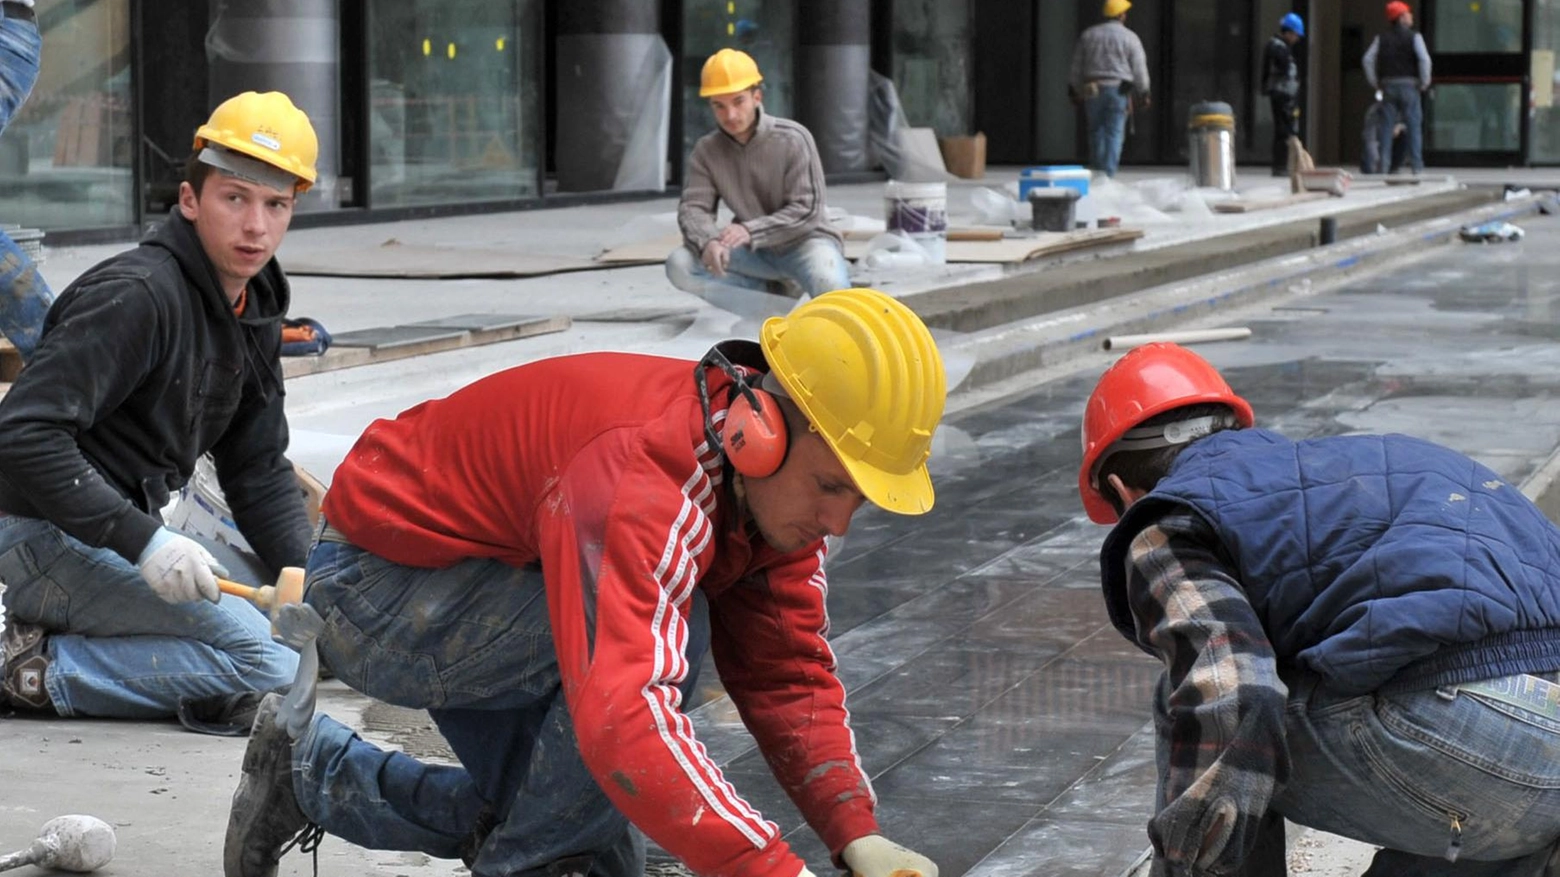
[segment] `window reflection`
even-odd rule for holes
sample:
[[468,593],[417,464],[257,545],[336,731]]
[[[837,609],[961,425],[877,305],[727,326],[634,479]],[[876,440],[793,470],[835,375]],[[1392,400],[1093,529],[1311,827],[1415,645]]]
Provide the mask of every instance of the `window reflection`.
[[369,60],[370,96],[371,204],[376,207],[522,198],[536,195],[535,121],[536,111],[537,1],[527,0],[380,0],[370,6]]
[[0,202],[5,203],[5,222],[48,229],[102,227],[134,223],[132,168],[133,140],[131,120],[130,36],[128,0],[39,0],[35,8],[44,43],[40,74],[33,91],[0,138]]

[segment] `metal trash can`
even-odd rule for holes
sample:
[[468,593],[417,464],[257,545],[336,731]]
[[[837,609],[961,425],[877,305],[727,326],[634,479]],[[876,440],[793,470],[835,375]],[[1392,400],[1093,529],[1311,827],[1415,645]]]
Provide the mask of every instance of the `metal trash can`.
[[1188,144],[1190,159],[1190,173],[1195,185],[1228,191],[1234,189],[1236,180],[1235,159],[1235,120],[1232,108],[1224,102],[1203,102],[1192,105],[1189,113]]

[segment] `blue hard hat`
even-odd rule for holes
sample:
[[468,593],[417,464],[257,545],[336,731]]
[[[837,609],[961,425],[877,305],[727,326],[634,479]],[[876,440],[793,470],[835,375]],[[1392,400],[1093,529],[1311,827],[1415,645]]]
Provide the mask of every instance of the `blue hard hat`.
[[1283,16],[1280,21],[1279,26],[1281,30],[1289,30],[1302,37],[1305,36],[1305,29],[1303,19],[1297,14],[1292,12]]

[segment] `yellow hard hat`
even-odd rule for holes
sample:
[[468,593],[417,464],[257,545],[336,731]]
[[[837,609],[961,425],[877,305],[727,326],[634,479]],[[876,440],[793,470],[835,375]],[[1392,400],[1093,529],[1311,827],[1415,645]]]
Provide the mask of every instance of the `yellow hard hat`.
[[1102,13],[1105,18],[1115,18],[1124,14],[1131,8],[1132,4],[1129,0],[1105,0]]
[[317,179],[316,162],[318,151],[317,136],[306,114],[295,106],[287,95],[280,92],[260,93],[249,91],[230,98],[217,106],[206,123],[196,131],[193,148],[201,150],[208,146],[219,146],[279,169],[297,178],[295,191],[301,193],[308,190]]
[[799,306],[785,316],[769,318],[762,326],[759,342],[773,374],[842,463],[866,498],[886,511],[914,515],[932,509],[935,493],[926,466],[934,430],[942,416],[946,397],[946,376],[939,352],[927,327],[911,309],[892,297],[872,289],[858,288],[828,292]]
[[726,48],[718,51],[705,62],[701,76],[700,97],[710,97],[741,92],[762,82],[762,77],[753,58],[743,51]]

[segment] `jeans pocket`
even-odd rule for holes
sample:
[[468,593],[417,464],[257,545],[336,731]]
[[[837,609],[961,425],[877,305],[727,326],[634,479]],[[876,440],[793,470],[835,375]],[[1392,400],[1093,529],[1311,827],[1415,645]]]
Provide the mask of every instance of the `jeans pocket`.
[[318,644],[323,661],[341,681],[363,694],[397,706],[426,709],[443,707],[446,699],[435,661],[429,656],[395,648],[393,644],[369,635],[338,606],[328,612]]
[[0,555],[0,582],[5,582],[6,588],[3,598],[8,616],[55,631],[67,631],[70,613],[70,600],[68,591],[46,573],[52,559],[46,545],[42,556],[30,542],[20,542]]
[[[460,647],[460,642],[452,642],[451,652],[464,655],[461,659],[450,664],[440,675],[451,707],[505,704],[528,701],[547,692],[559,684],[560,678],[551,638],[528,631],[511,629],[491,638],[485,637],[468,649]],[[461,632],[455,629],[450,635],[458,641]]]

